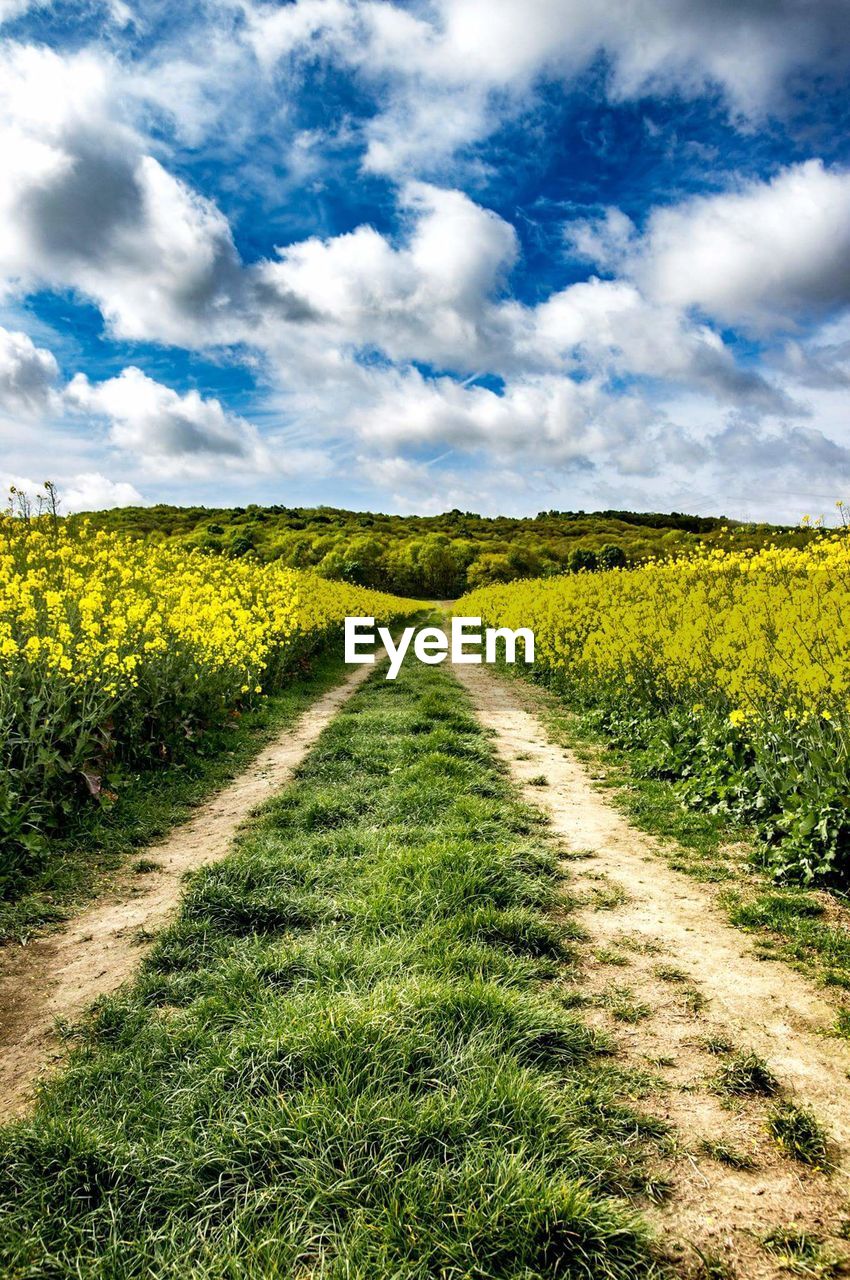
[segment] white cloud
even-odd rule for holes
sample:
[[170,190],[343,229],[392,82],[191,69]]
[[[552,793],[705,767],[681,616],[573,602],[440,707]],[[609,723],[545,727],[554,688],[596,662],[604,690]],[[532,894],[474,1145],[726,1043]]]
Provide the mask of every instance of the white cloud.
[[608,60],[608,94],[615,99],[632,99],[652,93],[692,96],[719,90],[733,113],[754,118],[781,103],[786,81],[795,71],[812,66],[828,73],[846,67],[850,45],[850,16],[843,0],[818,0],[802,7],[796,0],[719,0],[710,6],[699,0],[605,0],[524,0],[440,0],[413,8],[371,0],[298,0],[288,5],[246,4],[248,38],[259,60],[269,68],[282,58],[322,56],[342,63],[382,88],[383,109],[366,127],[368,168],[393,173],[417,163],[433,164],[491,131],[502,114],[520,102],[540,78],[572,80],[602,55]]
[[71,477],[60,489],[61,509],[67,513],[102,510],[115,507],[134,505],[146,505],[145,500],[133,484],[124,481],[115,481],[97,472],[86,472]]
[[279,259],[259,267],[258,275],[266,291],[282,301],[299,299],[324,340],[360,348],[377,347],[395,360],[420,359],[470,368],[490,344],[487,302],[517,258],[516,230],[495,214],[479,206],[461,192],[411,182],[400,192],[401,209],[409,215],[409,242],[398,249],[369,225],[328,240],[313,238],[279,249]]
[[261,471],[270,467],[270,460],[255,427],[244,419],[225,410],[217,399],[205,399],[193,390],[182,395],[145,375],[140,369],[130,366],[118,376],[94,385],[81,373],[73,379],[66,390],[66,400],[73,409],[103,417],[109,422],[109,441],[118,449],[136,459],[145,471],[162,477],[177,474],[204,477],[222,469]]
[[[82,511],[92,511],[127,505],[145,505],[145,500],[133,485],[125,481],[115,481],[98,472],[84,472],[69,477],[57,487],[60,513],[70,514]],[[0,493],[7,494],[12,487],[27,496],[35,509],[39,501],[45,499],[44,485],[28,477],[5,473],[0,475]]]
[[850,305],[850,173],[828,169],[817,159],[783,169],[771,182],[745,182],[729,192],[692,199],[668,208],[655,209],[641,238],[625,235],[613,243],[606,235],[610,218],[602,224],[596,237],[581,223],[577,243],[599,254],[605,266],[618,266],[637,281],[651,298],[678,308],[694,306],[722,321],[762,329],[793,326],[795,322],[825,315],[839,307]]
[[808,485],[836,486],[833,499],[841,497],[841,488],[850,484],[850,447],[830,438],[821,431],[810,427],[784,424],[772,429],[732,420],[727,427],[713,437],[712,447],[729,476],[760,475],[769,485],[771,476],[782,473],[798,483],[802,475]]
[[13,20],[23,15],[35,6],[32,0],[0,0],[0,25]]
[[[246,54],[232,6],[209,8],[221,20],[205,66],[198,31],[184,48],[122,65],[112,54],[6,46],[0,50],[0,263],[13,295],[42,287],[74,291],[97,303],[113,336],[200,348],[240,342],[271,387],[261,430],[213,398],[175,391],[132,367],[99,383],[78,375],[62,394],[54,357],[24,334],[0,329],[0,400],[8,413],[56,418],[64,406],[78,439],[81,414],[133,469],[119,484],[171,478],[326,476],[371,458],[376,479],[402,494],[422,485],[465,494],[464,478],[421,463],[421,452],[453,450],[473,477],[532,476],[543,487],[556,475],[653,486],[656,476],[698,473],[716,484],[756,467],[758,453],[773,446],[811,469],[842,466],[840,430],[821,430],[823,406],[808,393],[847,386],[847,334],[794,335],[758,372],[737,362],[714,321],[765,330],[828,314],[850,302],[850,177],[814,161],[785,170],[770,183],[742,182],[729,192],[654,211],[642,232],[618,210],[568,228],[574,250],[619,276],[568,285],[534,306],[506,297],[506,283],[519,251],[515,228],[459,190],[403,179],[409,165],[432,164],[487,131],[544,76],[568,78],[605,52],[612,97],[675,89],[694,94],[717,82],[734,109],[755,113],[774,102],[783,76],[797,65],[824,59],[839,9],[827,2],[810,6],[805,32],[798,30],[792,1],[721,0],[711,11],[685,0],[608,0],[596,7],[570,0],[438,0],[430,8],[347,0],[300,0],[247,11],[257,57],[266,62],[270,78],[232,122],[234,137],[276,93],[283,120],[291,87],[280,57],[336,58],[378,86],[381,110],[363,124],[368,167],[402,177],[397,193],[398,232],[390,236],[364,224],[344,235],[285,244],[270,263],[242,264],[228,222],[217,206],[168,172],[166,144],[152,142],[167,116],[180,143],[196,144],[245,89],[255,64]],[[74,460],[74,503],[110,500],[88,455]],[[468,384],[418,373],[413,362],[469,377]],[[504,378],[503,394],[479,384],[484,373]],[[784,422],[814,406],[803,430]],[[744,32],[760,37],[743,64]],[[745,411],[729,424],[728,405]]]
[[48,413],[58,406],[56,387],[59,371],[55,358],[49,350],[37,347],[25,333],[0,327],[0,411],[13,415],[20,414],[31,417]]
[[564,229],[566,243],[575,255],[589,260],[604,268],[619,266],[625,258],[628,250],[632,247],[637,236],[636,228],[630,218],[617,208],[609,207],[600,219],[577,219],[567,224]]
[[75,289],[96,301],[115,336],[201,346],[233,339],[243,277],[228,223],[215,206],[169,174],[145,148],[136,131],[121,118],[114,66],[108,58],[87,51],[63,57],[43,47],[8,45],[0,53],[0,273],[20,290],[43,286]]
[[685,383],[723,400],[770,412],[798,412],[791,400],[757,373],[740,368],[718,334],[707,325],[693,323],[676,308],[646,301],[631,282],[590,279],[555,294],[536,308],[528,341],[538,356],[549,353],[553,364],[569,359],[574,367],[593,371],[599,378],[631,374],[659,380]]
[[323,477],[331,473],[334,467],[326,449],[293,438],[293,433],[272,426],[263,435],[253,423],[223,407],[217,398],[205,398],[193,389],[182,395],[130,365],[119,376],[97,383],[78,373],[64,389],[64,405],[72,416],[87,415],[107,422],[107,443],[137,466],[143,475],[162,479],[185,478],[197,480],[222,478],[263,480],[274,476]]
[[449,378],[426,380],[416,369],[387,377],[383,392],[372,404],[352,415],[352,424],[363,444],[385,454],[407,447],[439,446],[537,466],[586,469],[603,463],[629,473],[650,472],[663,456],[668,465],[691,463],[701,450],[696,443],[664,421],[662,414],[635,395],[610,395],[598,380],[577,381],[552,375],[526,378],[507,384],[502,395],[482,386],[460,384]]
[[365,484],[376,489],[385,508],[389,497],[390,509],[402,513],[435,514],[454,508],[495,515],[534,503],[540,490],[551,486],[552,480],[548,475],[536,474],[506,466],[483,466],[473,471],[442,465],[447,455],[427,463],[412,462],[400,456],[381,458],[363,455],[358,462]]

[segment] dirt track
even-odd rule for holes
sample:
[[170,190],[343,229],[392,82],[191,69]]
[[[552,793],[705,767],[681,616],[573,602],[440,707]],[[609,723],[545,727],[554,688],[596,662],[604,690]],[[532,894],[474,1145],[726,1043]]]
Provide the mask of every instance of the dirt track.
[[0,1118],[9,1118],[27,1109],[38,1077],[61,1053],[61,1044],[55,1032],[57,1021],[72,1022],[98,997],[114,990],[135,970],[153,932],[162,926],[176,908],[184,875],[195,868],[226,856],[239,825],[273,793],[286,783],[329,721],[373,668],[358,665],[343,683],[322,696],[294,725],[283,730],[233,782],[198,809],[189,821],[173,830],[163,842],[142,851],[159,869],[141,877],[125,878],[107,898],[96,901],[59,932],[0,950]]
[[[551,831],[571,852],[588,856],[569,862],[568,891],[585,904],[578,917],[587,931],[582,992],[597,996],[602,1007],[638,1001],[646,1011],[634,1025],[598,1015],[633,1065],[656,1068],[664,1081],[655,1110],[674,1125],[681,1158],[673,1162],[673,1193],[663,1208],[652,1214],[665,1234],[715,1247],[748,1280],[785,1274],[757,1245],[769,1228],[794,1222],[814,1234],[835,1236],[846,1214],[850,1178],[850,1057],[845,1043],[827,1036],[837,1009],[804,978],[782,964],[759,960],[744,935],[724,921],[705,887],[667,866],[655,841],[636,829],[604,799],[573,754],[550,742],[537,716],[526,708],[527,697],[479,665],[455,668],[483,723],[494,732],[494,743],[529,803],[541,806],[551,818]],[[831,1132],[836,1169],[830,1178],[785,1158],[764,1131],[765,1101],[729,1108],[710,1085],[719,1063],[703,1046],[719,1034],[764,1057],[793,1101],[810,1108]],[[701,1143],[721,1140],[754,1153],[756,1169],[737,1171],[701,1156]],[[619,953],[624,968],[611,967],[604,957]],[[835,1237],[836,1252],[846,1252],[846,1243]],[[673,981],[657,976],[665,971],[679,975]]]
[[[695,1245],[726,1260],[742,1278],[764,1280],[788,1273],[758,1245],[767,1230],[791,1223],[829,1241],[845,1257],[848,1247],[838,1234],[850,1190],[850,1057],[844,1044],[825,1035],[835,1018],[835,1007],[804,978],[780,964],[759,960],[744,935],[724,922],[706,887],[670,869],[652,839],[638,831],[596,791],[586,770],[571,753],[550,742],[527,694],[477,665],[454,669],[528,802],[542,806],[568,855],[569,893],[579,899],[579,918],[589,938],[582,948],[581,994],[592,1000],[586,1016],[615,1035],[625,1065],[658,1073],[658,1085],[640,1105],[669,1121],[674,1145],[659,1174],[672,1188],[661,1206],[648,1208],[681,1265],[692,1265]],[[27,1109],[38,1077],[62,1056],[55,1021],[74,1021],[96,997],[112,991],[132,974],[153,934],[175,910],[185,872],[225,856],[241,823],[275,790],[282,786],[350,694],[375,668],[361,666],[259,755],[250,768],[161,843],[144,852],[160,869],[142,878],[128,876],[107,899],[94,904],[58,933],[0,952],[0,1107],[7,1118]],[[781,1153],[765,1132],[766,1099],[730,1106],[711,1084],[718,1062],[705,1047],[710,1039],[725,1038],[766,1058],[790,1098],[814,1111],[831,1132],[835,1168],[831,1176],[796,1164]],[[706,1154],[705,1145],[719,1139],[753,1156],[753,1169],[733,1169]],[[618,1021],[617,1007],[631,1001],[641,1016]]]

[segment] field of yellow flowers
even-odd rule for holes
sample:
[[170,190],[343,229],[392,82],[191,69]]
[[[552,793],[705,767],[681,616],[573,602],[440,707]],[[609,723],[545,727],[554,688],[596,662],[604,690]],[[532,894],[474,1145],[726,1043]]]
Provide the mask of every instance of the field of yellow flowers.
[[416,603],[274,565],[264,566],[144,543],[103,532],[69,531],[62,522],[43,516],[32,521],[0,516],[0,850],[0,896],[13,892],[22,875],[44,855],[46,837],[62,828],[81,801],[104,792],[110,770],[181,757],[208,728],[222,723],[242,705],[274,687],[311,652],[340,630],[346,614],[371,614],[386,622],[415,609]]
[[484,588],[460,600],[457,612],[481,616],[486,624],[533,628],[536,641],[535,674],[583,710],[618,744],[640,748],[643,769],[675,780],[685,802],[757,823],[765,836],[769,860],[777,873],[809,879],[850,874],[850,538],[845,530],[823,534],[804,549],[769,547],[757,552],[706,550],[695,556],[600,574],[591,573]]

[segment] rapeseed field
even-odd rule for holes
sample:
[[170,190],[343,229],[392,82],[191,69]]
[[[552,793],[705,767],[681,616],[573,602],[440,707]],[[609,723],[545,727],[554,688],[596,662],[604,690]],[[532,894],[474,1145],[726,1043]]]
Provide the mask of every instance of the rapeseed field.
[[480,615],[486,625],[533,628],[536,644],[535,673],[583,710],[594,713],[601,728],[622,745],[648,747],[647,766],[677,781],[683,800],[760,824],[774,870],[808,879],[846,874],[850,845],[850,717],[850,540],[844,531],[823,535],[804,548],[770,546],[756,551],[707,547],[697,554],[632,568],[491,586],[463,597],[456,608],[461,614]]

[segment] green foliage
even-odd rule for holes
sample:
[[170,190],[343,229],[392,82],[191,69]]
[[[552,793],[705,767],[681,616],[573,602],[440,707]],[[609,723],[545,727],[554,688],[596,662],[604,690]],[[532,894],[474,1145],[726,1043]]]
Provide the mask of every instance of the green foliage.
[[612,746],[627,749],[637,776],[668,781],[685,807],[756,827],[761,837],[761,858],[775,878],[807,883],[822,882],[845,883],[850,872],[850,776],[847,753],[850,742],[850,717],[837,715],[828,720],[814,715],[804,720],[753,719],[744,724],[731,723],[729,702],[710,690],[694,690],[687,700],[676,700],[660,688],[599,681],[592,684],[574,679],[572,673],[534,670],[531,675],[567,699]]
[[621,546],[614,544],[607,543],[602,546],[598,557],[599,567],[604,571],[608,571],[619,568],[625,568],[628,563],[627,557]]
[[761,525],[747,525],[721,518],[608,511],[550,511],[532,518],[486,517],[456,509],[434,517],[358,513],[332,508],[288,508],[283,506],[219,509],[160,507],[122,508],[69,520],[90,520],[98,527],[237,556],[251,554],[265,562],[279,560],[293,568],[313,568],[323,576],[420,598],[450,599],[483,585],[562,573],[615,569],[656,557],[682,554],[703,541],[736,548],[759,547],[771,542],[799,545],[814,536],[810,531]]
[[590,572],[596,572],[599,567],[599,560],[595,552],[589,549],[582,547],[578,547],[571,553],[569,561],[569,569],[571,573]]

